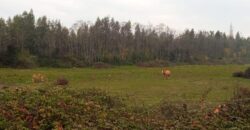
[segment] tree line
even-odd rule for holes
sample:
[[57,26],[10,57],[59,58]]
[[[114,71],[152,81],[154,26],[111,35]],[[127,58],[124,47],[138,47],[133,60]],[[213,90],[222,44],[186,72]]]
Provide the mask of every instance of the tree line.
[[59,20],[50,20],[45,16],[36,19],[32,10],[15,16],[6,20],[0,17],[0,66],[20,67],[42,66],[65,67],[78,67],[90,65],[98,62],[102,62],[116,65],[131,64],[135,64],[153,61],[163,61],[167,63],[207,64],[208,63],[250,63],[250,38],[241,37],[239,33],[234,36],[227,36],[224,32],[216,31],[196,31],[189,29],[180,34],[176,34],[173,30],[163,25],[153,26],[144,26],[140,24],[132,24],[130,21],[126,22],[120,22],[108,17],[98,18],[94,23],[84,22],[79,22],[75,24],[70,28],[63,26]]

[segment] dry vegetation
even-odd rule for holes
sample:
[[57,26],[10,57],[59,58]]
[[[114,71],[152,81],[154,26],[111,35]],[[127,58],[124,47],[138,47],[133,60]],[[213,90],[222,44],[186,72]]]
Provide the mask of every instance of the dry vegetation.
[[204,109],[202,102],[191,105],[191,104],[164,102],[157,107],[149,109],[138,107],[128,107],[123,101],[121,97],[110,96],[106,93],[102,91],[94,89],[88,89],[81,91],[73,91],[54,86],[48,86],[35,89],[22,88],[1,90],[0,95],[0,129],[31,129],[35,130],[46,129],[153,129],[228,129],[232,128],[237,129],[249,129],[250,115],[249,113],[250,109],[250,91],[245,88],[239,88],[235,96],[229,101],[214,107]]

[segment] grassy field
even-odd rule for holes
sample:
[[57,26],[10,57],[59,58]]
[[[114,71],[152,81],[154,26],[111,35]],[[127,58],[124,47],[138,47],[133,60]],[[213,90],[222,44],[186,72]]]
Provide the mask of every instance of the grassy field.
[[236,71],[243,71],[250,65],[224,65],[216,66],[194,65],[189,65],[185,66],[178,66],[169,68],[172,72],[171,78],[167,80],[164,79],[161,73],[161,68],[141,68],[133,66],[124,66],[107,69],[82,68],[62,69],[48,68],[26,69],[12,69],[0,68],[0,86],[6,85],[11,86],[27,86],[36,87],[43,84],[32,84],[32,74],[37,73],[41,73],[46,75],[50,83],[54,82],[59,77],[63,76],[68,79],[70,83],[69,87],[72,89],[99,88],[109,92],[115,95],[120,95],[127,97],[127,101],[131,104],[151,106],[157,104],[163,100],[178,101],[198,101],[204,92],[210,89],[211,90],[208,95],[207,100],[212,103],[218,103],[229,99],[232,97],[234,90],[237,86],[246,87],[250,88],[250,80],[237,78],[232,78],[232,73]]

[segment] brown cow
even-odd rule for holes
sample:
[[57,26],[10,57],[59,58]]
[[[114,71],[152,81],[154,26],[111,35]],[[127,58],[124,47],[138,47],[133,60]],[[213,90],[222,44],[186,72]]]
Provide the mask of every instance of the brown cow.
[[167,80],[171,75],[171,71],[165,68],[165,69],[162,70],[163,77],[164,76]]

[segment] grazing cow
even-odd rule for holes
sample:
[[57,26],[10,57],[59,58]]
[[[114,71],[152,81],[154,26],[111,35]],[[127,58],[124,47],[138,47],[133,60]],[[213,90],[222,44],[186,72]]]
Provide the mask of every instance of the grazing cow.
[[165,69],[162,70],[163,77],[164,76],[167,80],[171,75],[171,71],[165,68]]

